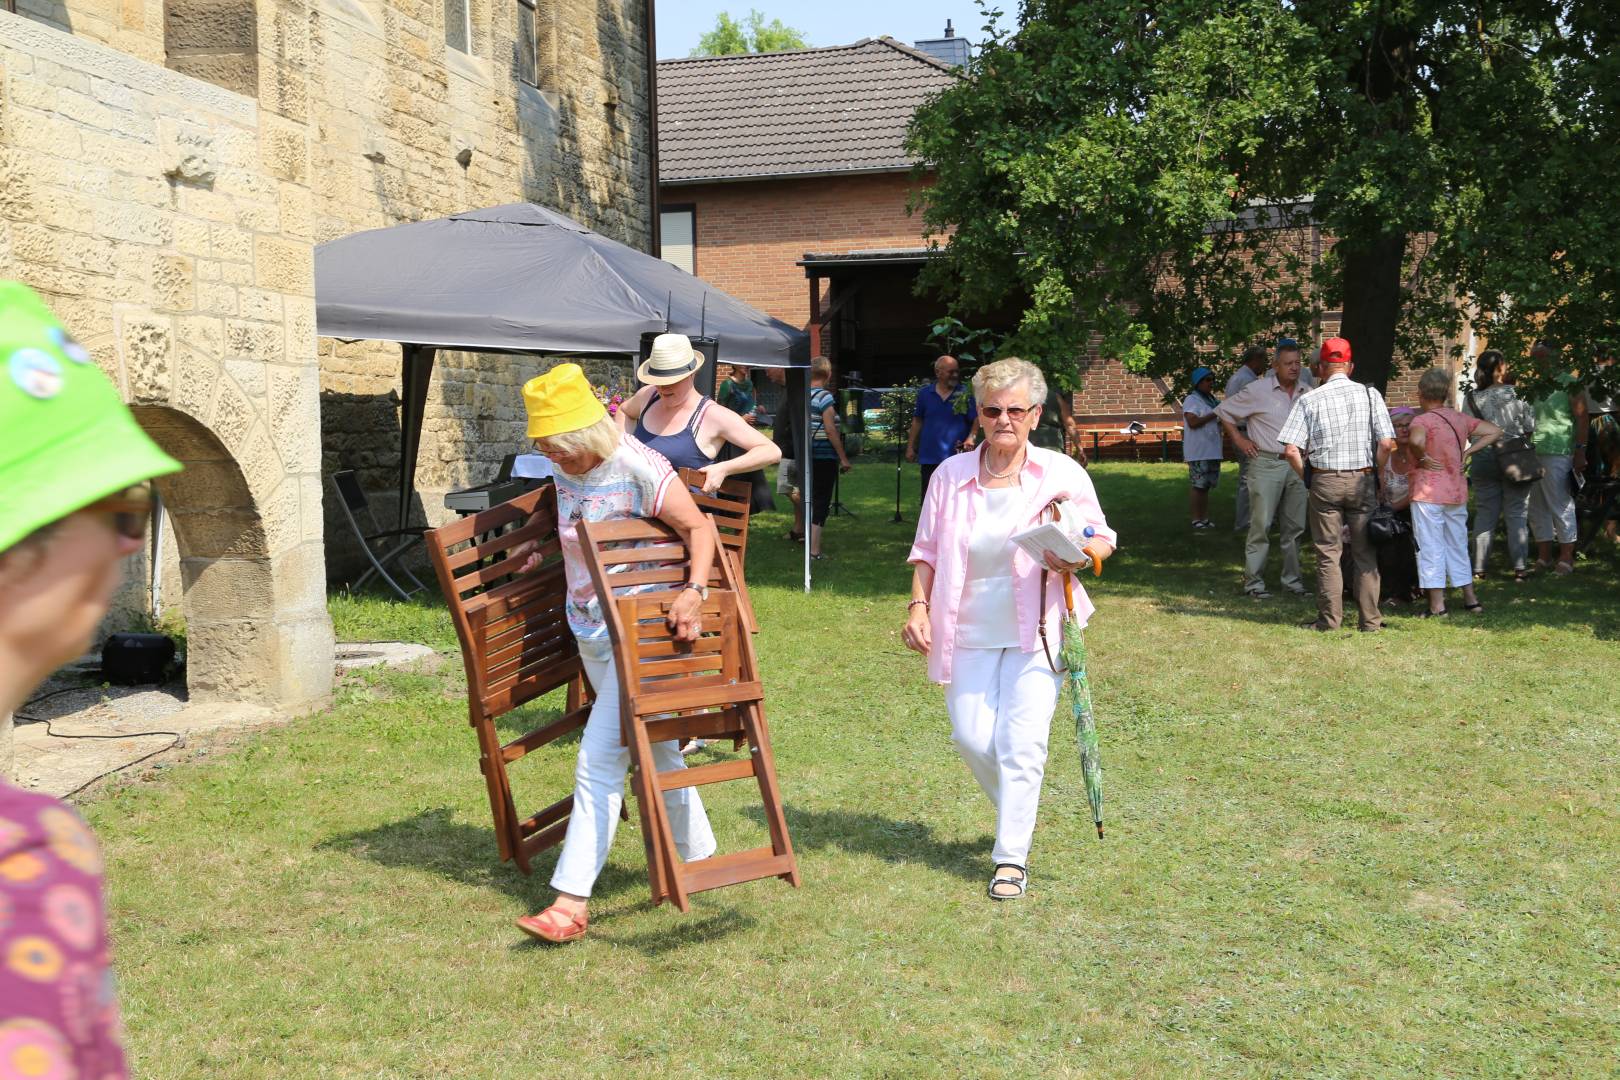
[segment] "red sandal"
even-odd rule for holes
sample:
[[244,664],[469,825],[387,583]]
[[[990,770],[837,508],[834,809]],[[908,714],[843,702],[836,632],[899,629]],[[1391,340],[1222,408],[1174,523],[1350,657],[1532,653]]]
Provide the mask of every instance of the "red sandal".
[[[525,916],[517,920],[517,926],[530,936],[553,943],[563,943],[585,935],[588,923],[588,913],[572,915],[555,904],[536,915]],[[568,923],[566,927],[558,929],[555,922],[546,919],[554,913]]]

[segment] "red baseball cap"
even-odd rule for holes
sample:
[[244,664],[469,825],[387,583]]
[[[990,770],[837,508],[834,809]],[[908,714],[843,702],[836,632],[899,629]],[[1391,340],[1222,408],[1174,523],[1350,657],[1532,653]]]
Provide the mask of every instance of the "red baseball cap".
[[1339,337],[1332,337],[1323,342],[1319,355],[1320,361],[1324,363],[1347,363],[1351,361],[1352,353],[1350,344],[1346,339]]

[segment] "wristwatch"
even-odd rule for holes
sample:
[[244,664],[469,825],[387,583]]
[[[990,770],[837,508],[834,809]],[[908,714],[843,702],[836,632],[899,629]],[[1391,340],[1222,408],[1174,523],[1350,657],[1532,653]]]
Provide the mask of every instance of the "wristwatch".
[[688,581],[682,587],[683,591],[688,589],[696,591],[702,601],[707,601],[709,594],[709,587],[692,581]]

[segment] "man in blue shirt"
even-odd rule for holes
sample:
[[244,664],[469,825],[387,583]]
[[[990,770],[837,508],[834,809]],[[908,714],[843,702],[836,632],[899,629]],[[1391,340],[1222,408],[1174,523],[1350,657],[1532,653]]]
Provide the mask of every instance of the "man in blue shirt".
[[[947,458],[959,450],[971,450],[973,425],[976,419],[976,409],[970,393],[959,382],[959,365],[954,357],[942,354],[934,364],[935,384],[919,391],[909,432],[906,459],[921,463],[921,490],[925,497],[934,470]],[[957,411],[958,397],[968,394],[965,410]]]

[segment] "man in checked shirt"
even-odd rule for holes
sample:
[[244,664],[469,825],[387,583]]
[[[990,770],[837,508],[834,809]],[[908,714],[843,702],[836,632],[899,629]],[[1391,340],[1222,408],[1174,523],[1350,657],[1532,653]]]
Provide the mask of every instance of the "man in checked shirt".
[[1304,626],[1322,633],[1339,629],[1343,613],[1343,581],[1340,567],[1344,526],[1348,526],[1355,577],[1354,590],[1359,611],[1359,630],[1372,633],[1383,628],[1378,604],[1380,583],[1375,550],[1368,535],[1368,520],[1378,501],[1377,473],[1397,444],[1384,399],[1375,389],[1352,381],[1351,345],[1343,338],[1333,337],[1324,342],[1319,353],[1324,382],[1315,390],[1296,399],[1278,436],[1287,463],[1303,478],[1307,455],[1312,469],[1307,516],[1317,554],[1317,586],[1318,618]]

